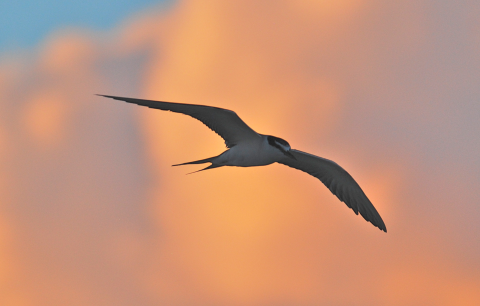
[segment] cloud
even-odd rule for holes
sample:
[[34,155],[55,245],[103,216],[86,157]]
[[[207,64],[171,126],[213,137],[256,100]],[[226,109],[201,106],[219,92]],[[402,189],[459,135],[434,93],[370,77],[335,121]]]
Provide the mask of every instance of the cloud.
[[[183,1],[168,11],[139,14],[111,33],[61,32],[47,40],[36,56],[0,66],[0,153],[2,164],[0,218],[0,285],[8,289],[5,305],[330,305],[335,304],[380,305],[428,304],[443,305],[478,305],[479,263],[477,191],[478,165],[466,151],[477,152],[475,106],[468,101],[479,90],[467,84],[455,105],[447,98],[459,94],[448,75],[452,68],[465,72],[464,81],[477,75],[465,62],[452,67],[449,60],[458,60],[459,52],[437,54],[435,50],[458,36],[440,35],[443,25],[434,24],[445,8],[440,4],[433,13],[425,3],[340,1],[334,5],[326,1],[228,2]],[[256,131],[286,138],[295,148],[335,160],[355,177],[384,219],[390,233],[381,233],[338,201],[317,179],[281,165],[253,168],[223,168],[186,176],[194,167],[177,168],[169,165],[217,155],[224,150],[223,141],[200,123],[185,116],[135,107],[95,96],[95,92],[219,106],[234,110]],[[465,47],[460,53],[464,58],[475,59],[475,52]]]

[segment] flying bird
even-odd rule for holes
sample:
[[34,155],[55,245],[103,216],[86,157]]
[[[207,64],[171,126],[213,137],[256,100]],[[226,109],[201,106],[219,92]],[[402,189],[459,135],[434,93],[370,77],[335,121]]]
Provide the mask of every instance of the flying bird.
[[291,148],[288,142],[283,139],[274,136],[259,134],[251,128],[233,111],[222,108],[200,105],[167,102],[103,95],[97,95],[151,108],[185,114],[199,120],[213,131],[223,138],[228,149],[219,155],[205,159],[173,165],[174,166],[194,164],[212,163],[201,171],[226,166],[232,166],[247,167],[268,165],[276,162],[305,172],[319,179],[328,189],[357,214],[361,214],[365,220],[370,222],[381,230],[387,232],[386,227],[380,215],[352,176],[336,163],[330,160],[297,150]]

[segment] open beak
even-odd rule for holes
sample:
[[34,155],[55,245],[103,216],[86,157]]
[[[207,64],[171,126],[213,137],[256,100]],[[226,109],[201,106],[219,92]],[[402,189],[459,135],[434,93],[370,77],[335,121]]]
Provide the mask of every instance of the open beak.
[[289,157],[295,160],[296,160],[295,156],[290,152],[289,151],[285,151],[284,154]]

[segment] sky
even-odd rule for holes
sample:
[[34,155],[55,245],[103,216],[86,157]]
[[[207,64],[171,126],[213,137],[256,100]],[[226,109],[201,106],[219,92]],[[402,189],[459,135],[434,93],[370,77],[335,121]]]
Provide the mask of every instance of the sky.
[[[157,4],[152,1],[117,4],[112,12],[108,2],[99,2],[99,10],[86,9],[93,4],[54,4],[33,10],[32,24],[2,19],[12,31],[1,32],[0,45],[0,305],[236,305],[240,306],[381,305],[480,305],[480,199],[479,124],[480,71],[480,4],[474,1],[386,1],[364,0],[314,1],[256,1],[184,0]],[[347,208],[314,177],[279,164],[253,168],[222,168],[186,175],[202,167],[172,165],[217,155],[225,149],[223,140],[199,122],[179,114],[157,111],[95,96],[96,93],[209,105],[232,109],[257,132],[285,138],[294,148],[334,160],[355,178],[384,219],[389,233],[383,233]],[[8,4],[9,16],[23,16],[18,7]]]
[[114,1],[103,0],[99,1],[86,0],[82,1],[69,1],[61,2],[49,0],[44,1],[20,0],[18,1],[2,1],[0,8],[0,46],[0,53],[15,52],[19,50],[28,50],[36,47],[51,34],[64,28],[81,28],[99,31],[111,29],[133,14],[160,6],[168,7],[173,1],[165,0],[146,0],[130,1],[126,0]]

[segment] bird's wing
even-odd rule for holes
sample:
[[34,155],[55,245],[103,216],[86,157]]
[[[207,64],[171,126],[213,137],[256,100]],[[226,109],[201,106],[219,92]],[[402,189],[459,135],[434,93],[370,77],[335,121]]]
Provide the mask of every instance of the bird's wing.
[[105,97],[123,101],[151,108],[181,113],[192,117],[202,122],[213,131],[223,138],[227,147],[230,148],[243,140],[259,137],[259,134],[252,129],[234,112],[230,110],[215,107],[200,105],[176,103],[130,98],[105,95],[98,95]]
[[349,173],[333,161],[326,159],[297,150],[289,150],[296,159],[286,157],[278,162],[291,167],[303,171],[319,179],[335,195],[357,214],[360,212],[364,219],[372,223],[373,225],[386,232],[386,227],[381,217],[370,201],[360,187]]

